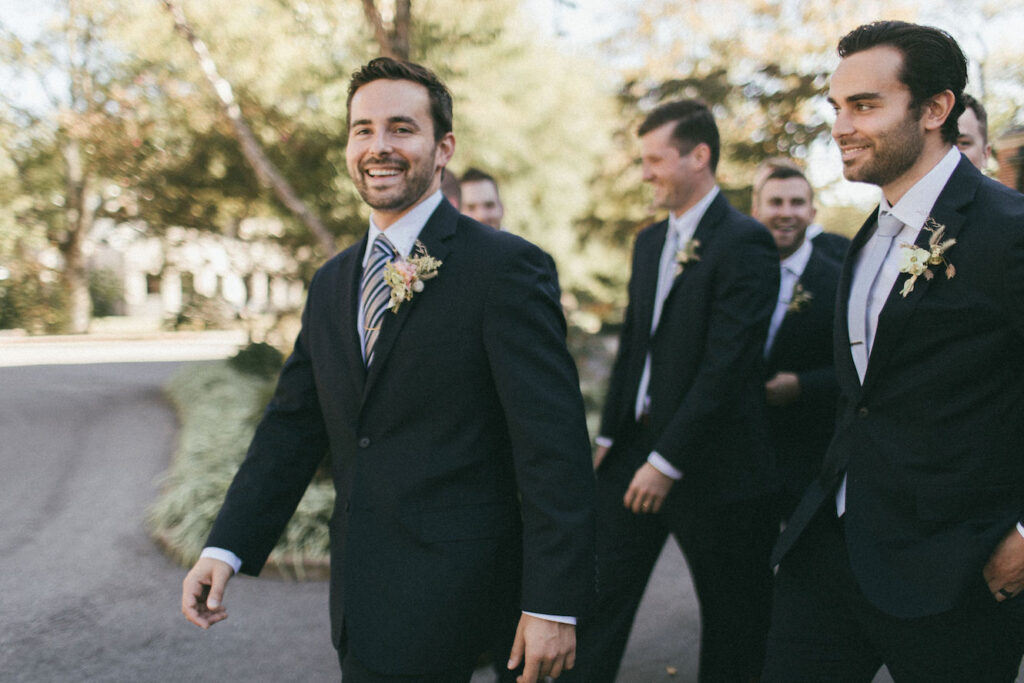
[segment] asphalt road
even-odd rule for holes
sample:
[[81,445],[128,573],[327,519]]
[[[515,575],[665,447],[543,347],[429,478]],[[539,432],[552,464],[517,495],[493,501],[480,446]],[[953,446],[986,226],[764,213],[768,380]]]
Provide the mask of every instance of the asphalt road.
[[[327,589],[325,582],[293,583],[267,578],[236,577],[230,585],[227,600],[230,618],[206,633],[187,623],[179,613],[180,585],[185,571],[168,560],[146,535],[142,521],[174,449],[177,423],[160,389],[181,362],[110,363],[107,351],[91,364],[36,364],[75,361],[74,345],[57,344],[38,357],[22,352],[15,362],[0,339],[0,520],[0,678],[9,683],[251,681],[316,683],[339,680],[336,658],[328,638]],[[659,559],[638,615],[618,679],[620,683],[695,682],[699,639],[698,611],[684,560],[671,540]],[[170,342],[156,356],[183,358],[182,345]],[[494,677],[480,670],[473,683],[488,683]],[[138,356],[151,360],[155,352],[149,347]],[[883,670],[875,682],[889,681]],[[217,356],[208,350],[197,357]]]

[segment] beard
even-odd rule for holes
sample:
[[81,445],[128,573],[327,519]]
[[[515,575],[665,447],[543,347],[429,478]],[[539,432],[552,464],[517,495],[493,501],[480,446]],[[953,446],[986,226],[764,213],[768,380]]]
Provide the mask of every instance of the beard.
[[918,129],[919,113],[911,109],[903,123],[891,130],[877,136],[873,143],[874,156],[859,167],[851,166],[844,168],[844,175],[848,180],[868,183],[883,187],[896,180],[913,167],[924,149],[924,136]]
[[[429,159],[414,166],[401,157],[366,157],[358,163],[358,173],[353,174],[353,182],[362,199],[373,209],[383,211],[401,211],[414,205],[421,199],[430,186],[435,173],[433,166],[433,154]],[[372,181],[364,172],[364,165],[383,163],[395,166],[408,177],[402,183],[382,189],[375,189],[369,186]]]

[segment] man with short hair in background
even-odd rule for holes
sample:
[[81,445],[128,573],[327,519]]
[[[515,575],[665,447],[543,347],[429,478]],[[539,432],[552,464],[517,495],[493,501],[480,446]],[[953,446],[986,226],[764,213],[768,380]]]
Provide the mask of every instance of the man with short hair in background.
[[763,349],[779,283],[778,253],[766,228],[733,208],[716,185],[715,172],[720,152],[719,132],[710,108],[698,100],[679,100],[660,105],[639,126],[644,181],[652,185],[655,207],[669,210],[668,218],[646,227],[636,236],[627,310],[607,394],[595,458],[598,487],[598,606],[580,625],[579,680],[589,683],[614,682],[639,603],[652,569],[669,535],[674,536],[686,557],[701,610],[700,681],[749,681],[760,671],[769,618],[772,577],[767,558],[777,531],[770,446],[765,423]]
[[959,134],[957,138],[956,145],[963,154],[980,170],[984,171],[987,167],[989,158],[991,154],[991,145],[988,140],[987,113],[982,104],[974,97],[965,93],[963,97],[965,108],[958,121]]
[[462,199],[462,212],[470,217],[500,231],[504,212],[496,180],[490,175],[476,168],[470,168],[463,174],[460,184]]
[[782,521],[788,519],[807,486],[820,470],[823,457],[834,430],[836,400],[838,392],[833,357],[833,322],[836,292],[841,266],[805,236],[815,217],[813,188],[798,168],[779,166],[758,186],[752,215],[764,224],[775,239],[780,261],[780,289],[769,329],[765,350],[767,377],[765,388],[769,425],[776,456],[776,469],[780,477],[780,514]]

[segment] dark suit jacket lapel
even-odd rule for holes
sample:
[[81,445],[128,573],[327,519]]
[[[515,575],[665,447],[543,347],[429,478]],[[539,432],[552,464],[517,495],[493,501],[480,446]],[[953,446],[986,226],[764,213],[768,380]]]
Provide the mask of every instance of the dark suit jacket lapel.
[[[723,217],[729,205],[720,190],[718,194],[708,207],[698,224],[691,239],[695,241],[700,245],[695,249],[698,259],[702,258],[714,236],[714,227]],[[690,264],[685,266],[680,274],[674,278],[672,285],[667,295],[662,309],[663,313],[667,310],[674,293],[681,287],[681,283],[686,279],[696,264]],[[680,243],[680,250],[684,245]],[[700,265],[698,260],[696,265]]]
[[[397,314],[389,311],[385,314],[374,350],[374,360],[367,372],[367,378],[363,393],[365,399],[384,366],[402,327],[413,309],[422,297],[429,295],[431,283],[427,282],[423,291],[414,295],[411,300],[400,303]],[[454,236],[459,213],[444,199],[428,220],[418,238],[423,244],[428,254],[444,262],[451,249],[450,239]],[[444,277],[444,267],[443,262],[436,277]]]
[[[902,338],[906,325],[920,301],[925,297],[932,284],[946,280],[942,266],[931,266],[935,276],[932,281],[920,276],[915,283],[913,291],[904,298],[900,293],[908,275],[902,274],[898,277],[880,313],[874,341],[864,381],[864,391],[868,389],[882,371],[898,340]],[[964,171],[963,165],[970,162],[964,157],[940,194],[929,215],[938,223],[945,226],[944,239],[956,238],[967,219],[959,210],[972,200],[978,184],[978,178],[973,178]],[[922,228],[915,242],[916,246],[927,249],[931,232]],[[956,248],[954,244],[949,253],[951,262],[955,263]],[[898,243],[893,248],[900,248]]]

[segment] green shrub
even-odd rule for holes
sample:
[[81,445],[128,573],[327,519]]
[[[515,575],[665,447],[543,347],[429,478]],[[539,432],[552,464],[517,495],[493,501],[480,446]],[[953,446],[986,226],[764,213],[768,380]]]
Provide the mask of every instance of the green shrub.
[[98,269],[89,272],[89,291],[95,317],[106,317],[120,314],[121,302],[123,298],[123,286],[116,273],[108,269]]
[[228,363],[235,369],[241,372],[267,378],[274,378],[283,366],[284,357],[282,353],[272,345],[262,342],[254,342],[239,350],[235,355],[228,359]]
[[[147,513],[147,528],[173,559],[189,567],[198,557],[238,466],[244,458],[260,414],[273,386],[271,378],[236,371],[226,362],[190,364],[173,376],[165,390],[177,410],[181,424],[178,447],[169,470],[162,477],[160,495]],[[310,485],[268,562],[268,568],[293,578],[321,578],[325,575],[329,554],[328,521],[333,510],[334,492],[330,478],[320,475]]]

